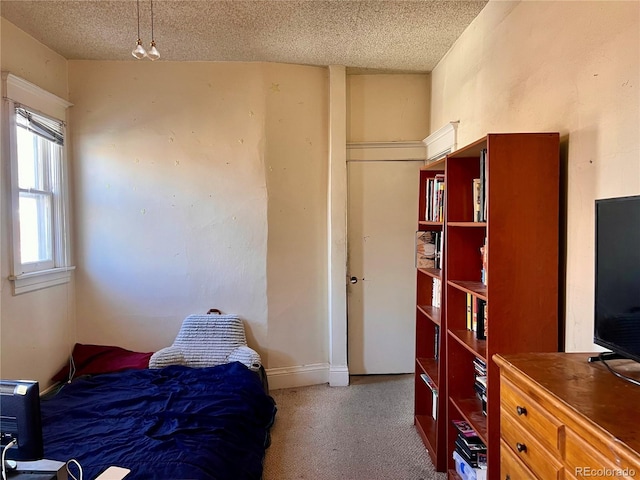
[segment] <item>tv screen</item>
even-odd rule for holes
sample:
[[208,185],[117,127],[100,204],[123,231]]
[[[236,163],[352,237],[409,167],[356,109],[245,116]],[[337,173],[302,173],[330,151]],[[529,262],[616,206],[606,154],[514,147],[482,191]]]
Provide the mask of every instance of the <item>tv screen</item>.
[[596,200],[595,217],[596,221],[595,266],[595,301],[594,342],[620,355],[640,362],[640,196]]
[[0,380],[0,441],[2,448],[9,444],[13,439],[17,440],[17,444],[7,450],[6,458],[12,460],[29,461],[43,459],[43,445],[40,406],[39,387],[38,382],[28,381]]

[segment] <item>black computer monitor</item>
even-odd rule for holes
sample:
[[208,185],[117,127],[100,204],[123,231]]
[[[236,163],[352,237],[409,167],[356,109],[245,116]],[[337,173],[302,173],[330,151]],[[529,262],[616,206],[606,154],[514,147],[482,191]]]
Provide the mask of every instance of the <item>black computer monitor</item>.
[[42,459],[44,455],[40,406],[39,386],[38,382],[21,380],[0,380],[0,441],[2,449],[15,439],[17,443],[6,451],[6,460],[30,461]]

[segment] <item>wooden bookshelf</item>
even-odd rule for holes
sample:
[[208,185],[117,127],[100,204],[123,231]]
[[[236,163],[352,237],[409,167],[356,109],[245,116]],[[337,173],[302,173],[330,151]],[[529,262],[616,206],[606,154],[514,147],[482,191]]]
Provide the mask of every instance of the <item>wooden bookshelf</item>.
[[[445,332],[441,322],[445,315],[444,302],[444,292],[445,284],[444,268],[416,268],[417,303],[416,308],[416,340],[414,424],[437,470],[442,471],[446,468],[446,431],[445,427],[446,411],[446,381],[444,357],[447,342],[443,339]],[[432,232],[442,235],[444,228],[444,221],[426,220],[426,212],[428,207],[427,192],[427,180],[444,174],[444,160],[442,160],[420,170],[419,204],[417,228],[419,232]],[[434,305],[434,282],[440,282],[441,287],[439,299],[440,305]],[[424,382],[425,375],[430,382]]]
[[[487,478],[498,478],[500,462],[499,380],[497,367],[491,359],[497,353],[550,352],[558,350],[559,300],[559,135],[555,133],[527,133],[523,134],[491,134],[420,170],[420,196],[418,216],[418,231],[443,232],[443,261],[439,268],[417,268],[415,399],[415,424],[437,470],[457,480],[453,452],[457,431],[451,420],[465,420],[473,427],[487,446],[488,462]],[[445,207],[442,222],[434,222],[425,218],[428,179],[445,173]],[[478,339],[476,333],[467,328],[467,297],[474,302],[479,299],[487,302],[487,339]],[[486,415],[474,388],[475,372],[473,363],[477,357],[486,363],[487,377]],[[486,208],[483,215],[476,214],[473,179],[481,177],[480,158],[484,151],[486,155],[484,172]],[[441,282],[442,288],[439,307],[433,305],[433,285],[436,280]],[[488,251],[484,283],[481,249],[485,244]],[[437,416],[433,417],[434,403]]]
[[[476,431],[487,446],[488,465],[487,478],[498,478],[500,465],[500,385],[498,368],[491,359],[495,353],[548,352],[558,351],[559,285],[559,135],[555,133],[527,133],[523,134],[491,134],[446,156],[446,191],[444,289],[441,324],[446,333],[445,357],[439,361],[446,364],[444,382],[447,392],[446,418],[440,418],[446,425],[446,470],[451,478],[457,478],[453,458],[454,444],[457,432],[451,421],[457,419],[466,420]],[[487,339],[478,341],[475,333],[466,329],[467,295],[487,301]],[[486,185],[486,215],[480,222],[474,216],[473,178],[480,178],[480,156],[484,149],[487,155],[485,171]],[[474,388],[475,373],[473,363],[475,357],[485,360],[487,372],[486,416]],[[487,285],[482,283],[482,258],[480,250],[485,243],[489,253],[486,267]]]

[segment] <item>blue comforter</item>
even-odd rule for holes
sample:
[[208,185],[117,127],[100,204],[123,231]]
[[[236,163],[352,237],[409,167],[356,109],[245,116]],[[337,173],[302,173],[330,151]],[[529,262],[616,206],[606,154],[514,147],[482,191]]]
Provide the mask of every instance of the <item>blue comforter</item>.
[[265,393],[257,375],[238,362],[215,367],[199,369],[177,366],[156,370],[134,370],[79,379],[64,387],[57,395],[41,402],[45,458],[64,461],[74,458],[82,465],[85,480],[93,479],[112,464],[132,470],[125,480],[142,479],[208,479],[225,480],[260,479],[269,432],[276,410],[273,399]]

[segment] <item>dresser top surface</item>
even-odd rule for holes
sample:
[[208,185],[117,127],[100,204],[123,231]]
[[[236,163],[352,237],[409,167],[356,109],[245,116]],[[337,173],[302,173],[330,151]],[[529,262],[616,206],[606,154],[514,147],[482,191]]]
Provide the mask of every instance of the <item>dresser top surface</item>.
[[[570,409],[589,420],[594,424],[625,444],[633,451],[640,452],[640,387],[615,376],[600,362],[588,363],[587,358],[595,354],[577,353],[532,353],[528,354],[497,355],[493,358],[503,371],[511,371],[517,375],[523,375],[542,387],[565,407]],[[614,360],[608,362],[611,367],[635,379],[640,381],[640,363],[628,360]]]

